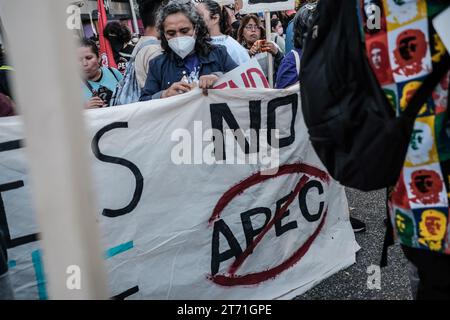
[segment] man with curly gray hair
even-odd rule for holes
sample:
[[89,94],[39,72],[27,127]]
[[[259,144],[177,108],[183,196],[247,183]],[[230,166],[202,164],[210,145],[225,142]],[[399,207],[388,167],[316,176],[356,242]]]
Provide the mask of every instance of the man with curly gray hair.
[[221,75],[237,67],[237,65],[228,54],[226,48],[222,46],[211,45],[209,33],[204,21],[191,2],[192,1],[172,1],[162,7],[158,17],[158,26],[163,54],[150,62],[148,76],[140,100],[142,101],[173,96],[187,92],[197,86],[204,90],[211,88]]

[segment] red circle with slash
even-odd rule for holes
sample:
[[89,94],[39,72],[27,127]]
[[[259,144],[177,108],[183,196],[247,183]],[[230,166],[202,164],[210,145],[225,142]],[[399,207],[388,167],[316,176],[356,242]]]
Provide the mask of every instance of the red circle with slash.
[[327,172],[313,166],[303,163],[293,164],[281,166],[275,175],[264,175],[260,172],[254,174],[228,190],[219,200],[215,207],[212,215],[209,221],[210,225],[219,218],[226,206],[236,197],[241,194],[247,189],[255,185],[263,182],[283,175],[299,173],[304,173],[290,197],[273,218],[264,228],[246,249],[233,263],[229,268],[226,275],[222,274],[210,275],[208,278],[213,282],[222,286],[255,285],[270,279],[274,278],[300,261],[307,252],[319,234],[325,222],[327,214],[327,208],[325,208],[321,221],[313,233],[298,250],[297,250],[285,261],[270,269],[258,272],[241,275],[235,274],[244,262],[254,250],[268,231],[277,221],[281,219],[291,203],[295,199],[306,183],[310,180],[309,176],[316,178],[325,183],[329,184],[330,178]]

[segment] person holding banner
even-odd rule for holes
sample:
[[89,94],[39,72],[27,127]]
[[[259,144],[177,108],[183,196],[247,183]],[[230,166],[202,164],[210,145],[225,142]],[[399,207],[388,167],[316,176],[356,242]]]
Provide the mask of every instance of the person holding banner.
[[198,11],[203,18],[206,24],[212,40],[211,42],[215,45],[222,45],[226,47],[228,53],[238,65],[244,64],[250,60],[248,52],[234,39],[230,35],[232,28],[229,22],[230,21],[227,9],[225,7],[221,7],[215,0],[202,0],[197,6]]
[[83,95],[85,102],[85,108],[88,109],[99,108],[109,106],[113,93],[118,83],[123,77],[121,73],[116,69],[104,67],[101,66],[101,60],[98,48],[93,40],[83,39],[78,49],[78,53],[80,64],[82,68],[84,80],[83,91]]
[[158,21],[162,49],[164,53],[151,61],[147,79],[141,95],[140,101],[145,101],[153,99],[165,98],[188,92],[197,86],[205,91],[212,87],[222,74],[232,70],[238,66],[228,54],[225,47],[212,45],[209,40],[209,35],[204,21],[191,2],[184,2],[172,1],[162,7]]
[[242,19],[240,27],[238,31],[238,42],[242,44],[242,46],[248,50],[250,57],[257,59],[267,78],[268,72],[268,54],[271,54],[274,58],[274,79],[275,81],[278,68],[284,56],[279,47],[274,43],[265,39],[265,30],[262,26],[259,17],[253,14],[249,14]]

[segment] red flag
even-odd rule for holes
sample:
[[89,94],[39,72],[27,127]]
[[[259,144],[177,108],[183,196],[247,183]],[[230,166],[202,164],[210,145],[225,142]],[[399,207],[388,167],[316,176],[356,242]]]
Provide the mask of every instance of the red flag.
[[106,67],[112,67],[117,68],[109,41],[103,36],[103,31],[107,23],[107,19],[106,12],[104,4],[104,0],[97,0],[98,6],[98,18],[99,40],[100,46],[99,50],[101,59],[102,61],[102,65]]

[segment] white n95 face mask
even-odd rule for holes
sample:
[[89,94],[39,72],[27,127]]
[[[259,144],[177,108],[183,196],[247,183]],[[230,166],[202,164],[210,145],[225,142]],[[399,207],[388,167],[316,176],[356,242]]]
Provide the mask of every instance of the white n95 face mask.
[[180,57],[183,59],[193,51],[195,46],[196,40],[194,37],[190,36],[181,36],[183,37],[178,37],[168,40],[168,44],[171,49]]

